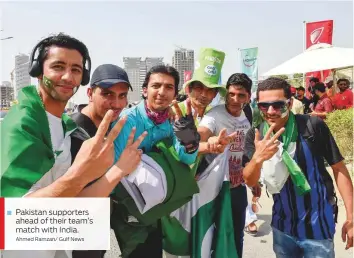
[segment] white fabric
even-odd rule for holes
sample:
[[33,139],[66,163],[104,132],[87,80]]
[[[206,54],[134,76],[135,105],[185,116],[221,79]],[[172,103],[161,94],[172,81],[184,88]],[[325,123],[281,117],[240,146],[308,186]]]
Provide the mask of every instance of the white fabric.
[[249,203],[246,209],[246,213],[245,226],[246,227],[253,222],[257,221],[257,215],[253,212],[252,207],[252,203]]
[[328,44],[321,43],[323,44],[316,44],[302,53],[285,62],[278,66],[263,74],[262,76],[269,76],[283,74],[287,74],[304,73],[324,70],[335,69],[353,66],[354,64],[354,48],[344,48],[334,47]]
[[[279,193],[285,184],[289,176],[289,172],[285,164],[282,160],[283,143],[280,143],[278,152],[270,159],[264,162],[261,171],[262,176],[264,184],[266,184],[268,192],[271,194],[275,194]],[[296,142],[289,143],[288,151],[289,155],[293,158],[295,154],[296,148]]]
[[227,128],[227,134],[237,132],[236,138],[225,150],[229,162],[229,166],[230,180],[231,187],[235,187],[243,183],[242,170],[243,172],[242,162],[242,158],[244,150],[246,132],[252,127],[248,120],[243,111],[239,117],[235,117],[229,114],[226,109],[224,104],[213,108],[207,113],[204,116],[198,127],[207,127],[216,137],[222,129]]
[[135,171],[121,181],[123,185],[133,199],[139,210],[142,215],[153,207],[161,203],[165,200],[167,193],[167,183],[166,176],[162,168],[152,158],[147,155],[143,154],[142,159],[139,165]]
[[53,167],[37,182],[32,186],[27,194],[34,192],[49,185],[63,175],[64,175],[71,165],[71,151],[70,153],[71,143],[70,132],[67,132],[64,136],[64,132],[62,123],[62,119],[57,117],[53,115],[46,111],[47,114],[50,130],[53,152],[55,156],[55,163]]
[[[46,111],[47,115],[50,129],[51,139],[53,150],[55,157],[55,163],[53,167],[38,181],[32,186],[26,195],[30,193],[34,192],[51,184],[60,177],[65,174],[71,165],[71,154],[70,150],[71,146],[71,140],[70,135],[73,131],[66,132],[64,136],[64,129],[63,131],[62,119],[57,117],[53,115]],[[2,258],[68,258],[72,258],[72,250],[43,250],[39,251],[27,250],[25,251],[2,251]],[[42,157],[38,157],[39,159]]]

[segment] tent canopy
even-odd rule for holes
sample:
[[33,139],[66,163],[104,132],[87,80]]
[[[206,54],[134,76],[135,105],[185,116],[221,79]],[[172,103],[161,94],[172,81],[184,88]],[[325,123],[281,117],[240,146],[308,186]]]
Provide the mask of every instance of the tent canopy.
[[354,48],[346,48],[334,47],[328,44],[321,43],[312,46],[302,53],[298,55],[278,66],[263,74],[263,76],[268,76],[284,74],[304,73],[324,70],[335,69],[354,66]]

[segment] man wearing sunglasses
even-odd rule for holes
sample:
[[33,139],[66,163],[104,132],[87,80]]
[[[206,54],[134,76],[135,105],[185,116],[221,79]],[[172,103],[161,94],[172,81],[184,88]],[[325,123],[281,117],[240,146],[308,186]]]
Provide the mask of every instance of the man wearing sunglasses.
[[[343,242],[347,241],[346,250],[353,246],[353,186],[342,156],[333,137],[325,123],[319,118],[306,115],[295,115],[290,111],[292,104],[290,86],[286,81],[278,78],[269,78],[258,84],[257,95],[258,106],[265,120],[257,129],[252,129],[247,133],[245,148],[245,162],[249,161],[243,171],[244,180],[248,186],[255,186],[260,178],[261,170],[263,175],[268,174],[279,175],[279,170],[288,175],[278,189],[273,191],[274,204],[271,225],[273,229],[273,249],[277,258],[292,257],[334,257],[334,248],[333,239],[335,231],[335,197],[333,182],[324,165],[324,158],[332,168],[336,183],[345,205],[347,218],[341,230]],[[304,179],[302,183],[293,178],[293,174],[302,175]],[[298,186],[307,185],[306,191],[300,192]],[[267,166],[269,162],[273,162],[278,169]],[[265,181],[269,190],[269,184]],[[264,167],[268,167],[267,172]]]
[[334,96],[334,104],[336,109],[346,109],[352,107],[353,107],[353,91],[350,89],[349,88],[350,83],[348,79],[339,79],[337,83],[340,92],[338,93]]

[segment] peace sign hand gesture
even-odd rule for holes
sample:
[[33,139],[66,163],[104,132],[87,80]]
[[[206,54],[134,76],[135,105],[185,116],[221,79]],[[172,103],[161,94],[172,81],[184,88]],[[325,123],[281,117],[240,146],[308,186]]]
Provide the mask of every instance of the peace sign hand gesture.
[[227,129],[225,128],[221,130],[218,136],[214,136],[209,138],[208,141],[208,149],[210,152],[211,153],[217,153],[215,154],[223,153],[225,149],[237,135],[237,132],[232,133],[228,135],[227,134]]
[[72,166],[74,173],[82,179],[84,183],[88,183],[100,177],[113,165],[114,159],[114,151],[113,142],[119,134],[124,125],[126,121],[126,117],[121,118],[115,125],[110,132],[107,137],[105,137],[112,119],[113,117],[113,111],[109,110],[104,117],[100,125],[99,126],[95,136],[83,142],[83,143],[78,153]]
[[147,134],[147,132],[145,132],[137,138],[135,142],[133,142],[135,133],[137,128],[133,128],[130,134],[128,139],[126,148],[123,151],[118,161],[114,166],[120,169],[121,176],[120,174],[121,178],[131,173],[136,169],[139,164],[141,160],[141,155],[143,154],[142,150],[138,148],[144,139]]
[[195,125],[194,121],[195,117],[193,117],[191,103],[190,99],[186,99],[186,114],[187,115],[183,116],[182,112],[177,102],[176,101],[172,102],[175,109],[176,116],[175,114],[174,131],[176,136],[182,145],[185,146],[187,153],[192,153],[197,150],[199,146],[200,136]]
[[260,135],[258,129],[256,129],[255,134],[255,152],[253,157],[256,161],[261,163],[273,157],[277,152],[279,148],[278,147],[280,143],[278,140],[279,136],[285,131],[284,127],[279,130],[273,137],[269,137],[274,130],[276,124],[272,124],[262,140],[260,140]]

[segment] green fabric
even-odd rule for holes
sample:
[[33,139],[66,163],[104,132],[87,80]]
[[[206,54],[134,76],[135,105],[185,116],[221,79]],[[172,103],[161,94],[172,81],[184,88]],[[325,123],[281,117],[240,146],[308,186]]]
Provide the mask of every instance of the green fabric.
[[217,88],[221,96],[225,97],[226,93],[226,89],[224,85],[219,85],[220,78],[221,76],[221,72],[225,57],[225,53],[211,48],[201,48],[195,67],[193,74],[192,80],[186,82],[183,86],[182,93],[183,93],[185,88],[191,83],[196,81],[200,81],[206,86],[210,88]]
[[[283,149],[282,158],[288,170],[293,183],[295,186],[296,191],[298,195],[303,195],[312,190],[304,174],[301,169],[295,161],[289,154],[287,150],[291,142],[297,142],[298,133],[294,115],[291,111],[287,122],[285,127],[285,131],[282,135]],[[264,136],[269,129],[269,125],[265,121],[263,129],[263,134]]]
[[[151,228],[154,227],[157,220],[164,216],[169,214],[191,200],[193,195],[200,191],[189,166],[180,161],[170,139],[165,139],[155,144],[158,150],[146,154],[159,164],[165,173],[167,182],[167,194],[164,202],[155,206],[145,213],[141,215],[133,199],[127,192],[123,186],[119,184],[116,189],[114,198],[118,203],[114,210],[119,210],[126,215],[120,214],[118,217],[112,216],[111,220],[116,236],[122,241],[120,242],[122,253],[127,256],[138,244],[144,242]],[[129,223],[123,218],[127,218],[130,214],[140,222]]]
[[[1,179],[0,196],[5,197],[20,197],[26,194],[31,187],[46,173],[52,168],[55,162],[55,156],[53,152],[47,115],[37,91],[36,87],[31,85],[23,88],[19,91],[18,104],[14,105],[4,119],[0,124],[1,136]],[[76,124],[67,115],[63,114],[63,125],[66,132],[72,131],[76,128]]]
[[51,169],[55,162],[55,158],[52,149],[48,120],[40,98],[38,94],[35,86],[29,86],[20,90],[18,98],[18,104],[14,105],[1,123],[1,197],[20,197],[26,194],[33,184],[37,182],[45,173]]
[[[203,258],[202,253],[212,252],[211,257],[216,258],[222,257],[229,258],[233,258],[237,257],[237,251],[234,240],[234,235],[232,214],[230,190],[230,182],[224,179],[215,198],[206,203],[200,201],[203,199],[208,199],[210,195],[209,191],[215,190],[210,184],[219,184],[218,176],[214,175],[218,172],[213,171],[207,176],[210,178],[199,185],[200,191],[198,198],[196,195],[190,203],[181,207],[179,212],[172,216],[164,216],[161,221],[163,237],[163,244],[164,250],[170,254],[180,256],[188,256],[192,258]],[[209,238],[213,239],[210,247],[207,243]],[[210,232],[213,228],[214,232]]]

